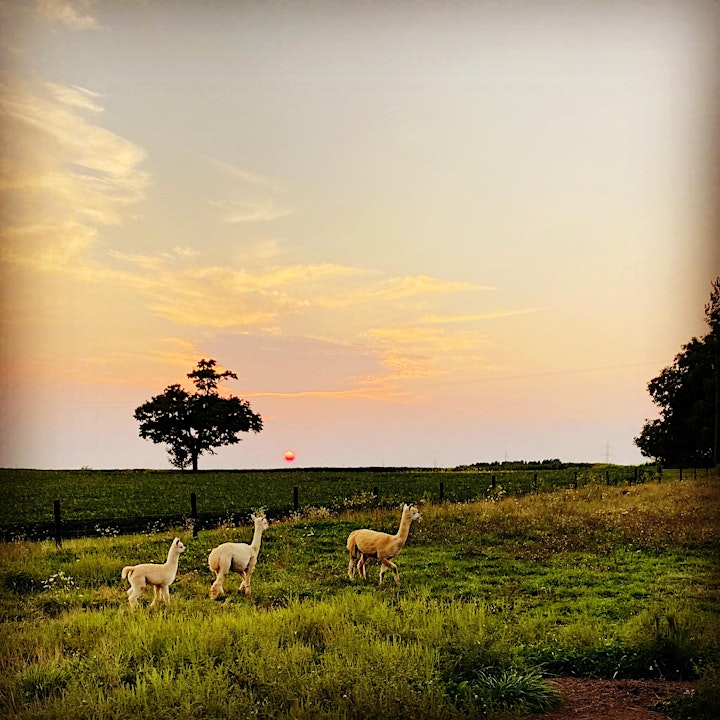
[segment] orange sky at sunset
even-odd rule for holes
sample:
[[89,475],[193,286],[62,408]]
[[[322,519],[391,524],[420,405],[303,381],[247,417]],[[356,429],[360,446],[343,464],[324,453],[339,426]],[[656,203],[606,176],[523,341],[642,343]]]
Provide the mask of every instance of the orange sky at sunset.
[[712,0],[600,2],[523,1],[431,2],[152,2],[144,0],[0,0],[3,153],[1,173],[2,373],[0,466],[50,468],[169,467],[165,450],[139,438],[133,409],[191,371],[200,358],[213,358],[240,377],[226,386],[263,416],[265,430],[200,461],[200,468],[283,467],[285,450],[295,451],[294,466],[449,466],[508,458],[630,463],[644,460],[631,441],[654,411],[645,387],[692,336],[704,333],[703,308],[720,268],[718,245],[718,92],[720,88],[720,6]]

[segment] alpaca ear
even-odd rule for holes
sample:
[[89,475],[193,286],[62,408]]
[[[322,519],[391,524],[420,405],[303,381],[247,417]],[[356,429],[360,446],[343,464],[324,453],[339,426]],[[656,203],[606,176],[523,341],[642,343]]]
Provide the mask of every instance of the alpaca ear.
[[251,521],[254,523],[256,520],[256,515],[255,517],[254,513],[251,513]]

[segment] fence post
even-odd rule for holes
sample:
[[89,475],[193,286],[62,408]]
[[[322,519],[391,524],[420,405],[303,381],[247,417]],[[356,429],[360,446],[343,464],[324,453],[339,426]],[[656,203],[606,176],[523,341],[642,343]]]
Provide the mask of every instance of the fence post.
[[609,469],[606,469],[605,472],[606,485],[609,486],[610,484],[610,474]]
[[61,519],[60,506],[60,501],[55,499],[54,504],[54,512],[55,534],[55,540],[57,549],[62,547]]
[[634,484],[638,484],[638,480],[639,470],[637,466],[635,466],[634,471]]
[[682,465],[679,469],[679,481],[682,481],[683,479],[683,470]]
[[293,502],[294,510],[297,512],[299,509],[299,494],[298,487],[294,485],[293,492]]
[[192,537],[197,537],[198,532],[197,521],[197,498],[195,492],[191,492],[190,496],[191,506],[192,533]]
[[533,490],[536,495],[539,491],[538,486],[538,474],[536,471],[533,476]]
[[440,480],[439,487],[439,500],[441,504],[444,500],[445,495],[444,490],[444,482]]
[[496,476],[494,473],[491,477],[491,488],[494,490],[496,487]]
[[374,502],[376,506],[379,505],[379,488],[376,486],[374,486],[373,491],[374,498]]
[[578,488],[578,474],[577,470],[574,471],[573,486],[576,491]]

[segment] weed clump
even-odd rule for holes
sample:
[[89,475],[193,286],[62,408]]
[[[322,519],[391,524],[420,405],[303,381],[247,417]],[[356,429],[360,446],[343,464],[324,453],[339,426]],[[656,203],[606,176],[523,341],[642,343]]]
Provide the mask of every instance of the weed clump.
[[446,681],[446,689],[454,704],[462,711],[472,715],[479,712],[486,717],[491,714],[506,711],[525,713],[540,713],[549,711],[560,704],[561,698],[558,688],[552,683],[544,679],[538,670],[523,671],[515,669],[492,670],[492,668],[475,672],[472,678],[459,681],[452,680]]

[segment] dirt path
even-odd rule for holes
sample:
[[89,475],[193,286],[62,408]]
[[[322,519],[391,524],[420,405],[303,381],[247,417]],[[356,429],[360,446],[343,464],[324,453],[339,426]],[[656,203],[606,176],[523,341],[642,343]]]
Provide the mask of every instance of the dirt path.
[[562,707],[549,713],[532,715],[532,720],[608,720],[665,720],[667,715],[648,709],[664,700],[693,691],[694,685],[689,682],[673,682],[638,680],[592,680],[567,677],[555,680],[561,691],[564,703]]

